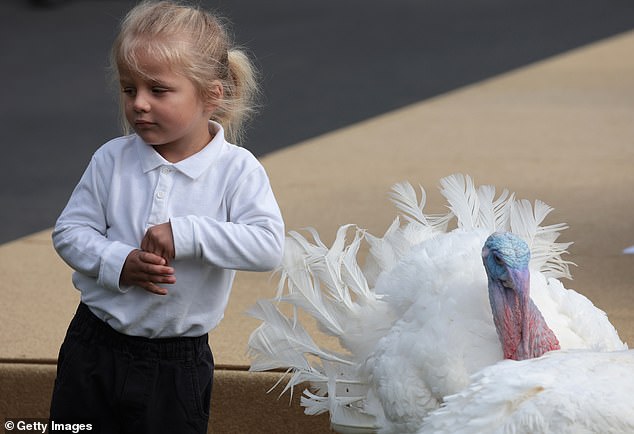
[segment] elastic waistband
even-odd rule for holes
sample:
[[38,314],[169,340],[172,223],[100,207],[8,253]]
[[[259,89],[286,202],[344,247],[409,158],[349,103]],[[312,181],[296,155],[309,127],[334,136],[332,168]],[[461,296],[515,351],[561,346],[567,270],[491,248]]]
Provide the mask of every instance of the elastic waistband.
[[197,337],[148,338],[123,334],[115,330],[92,313],[86,304],[80,303],[69,327],[68,333],[86,340],[91,340],[103,343],[117,350],[134,355],[141,355],[145,358],[168,359],[192,359],[208,346],[208,334]]

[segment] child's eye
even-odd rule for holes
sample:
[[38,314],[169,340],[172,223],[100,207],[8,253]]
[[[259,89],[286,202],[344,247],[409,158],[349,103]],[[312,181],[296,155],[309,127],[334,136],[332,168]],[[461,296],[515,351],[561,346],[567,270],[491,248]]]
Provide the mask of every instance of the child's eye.
[[156,87],[152,87],[152,92],[156,94],[160,94],[164,93],[168,91],[168,89],[163,87],[159,87],[155,86]]
[[136,89],[132,87],[123,87],[122,90],[122,92],[128,96],[134,96],[136,93]]

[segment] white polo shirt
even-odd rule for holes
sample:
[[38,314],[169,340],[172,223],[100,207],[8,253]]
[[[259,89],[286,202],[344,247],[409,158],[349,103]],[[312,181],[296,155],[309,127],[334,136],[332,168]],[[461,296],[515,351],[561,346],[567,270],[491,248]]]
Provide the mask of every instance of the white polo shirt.
[[[170,163],[135,134],[110,140],[97,150],[56,224],[53,234],[53,243],[58,253],[74,270],[73,283],[92,312],[116,330],[127,335],[150,337],[200,336],[215,327],[222,319],[236,270],[265,271],[276,267],[281,260],[284,235],[283,221],[264,169],[250,152],[225,141],[222,126],[210,121],[210,130],[215,137],[202,151],[178,163]],[[175,246],[175,259],[169,263],[175,270],[176,284],[163,286],[169,291],[165,296],[155,295],[138,287],[119,287],[119,279],[127,254],[138,247],[149,226],[171,222]]]

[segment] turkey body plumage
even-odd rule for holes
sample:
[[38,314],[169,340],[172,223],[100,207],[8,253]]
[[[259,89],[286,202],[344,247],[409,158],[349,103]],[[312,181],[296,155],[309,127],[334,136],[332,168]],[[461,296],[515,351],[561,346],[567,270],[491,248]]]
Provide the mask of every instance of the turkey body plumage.
[[[312,391],[306,390],[302,399],[307,415],[329,411],[334,429],[352,432],[360,428],[383,433],[416,433],[429,415],[440,407],[446,396],[453,396],[471,385],[472,375],[503,360],[502,348],[493,321],[481,251],[487,237],[496,231],[511,231],[523,238],[531,248],[531,297],[559,341],[562,349],[579,348],[601,352],[627,349],[604,313],[583,296],[564,287],[557,278],[568,277],[568,263],[560,258],[568,245],[555,242],[564,225],[540,226],[551,208],[540,202],[517,201],[505,191],[496,199],[493,187],[476,188],[469,177],[453,175],[441,180],[441,191],[449,203],[450,213],[432,217],[423,213],[424,198],[419,202],[413,189],[407,183],[394,186],[393,198],[409,222],[402,226],[398,217],[382,238],[375,237],[357,228],[353,240],[347,244],[345,238],[351,227],[343,226],[329,249],[313,231],[313,242],[294,232],[288,237],[278,296],[273,300],[261,300],[251,313],[264,322],[252,335],[248,345],[254,358],[252,370],[286,368],[293,373],[287,389],[306,380],[312,384]],[[325,349],[316,344],[302,326],[296,311],[301,309],[315,318],[322,331],[339,339],[340,350]],[[369,245],[364,269],[355,261],[362,241]],[[277,303],[291,305],[293,313],[287,317],[277,307]],[[456,228],[448,231],[449,221],[454,221]]]
[[480,252],[488,234],[483,230],[467,231],[458,230],[437,236],[412,248],[393,269],[379,277],[374,291],[386,295],[386,301],[404,306],[402,314],[389,331],[378,343],[366,363],[369,381],[384,413],[377,412],[377,421],[383,432],[415,432],[428,412],[438,408],[444,396],[457,392],[469,384],[469,376],[478,370],[502,359],[502,352],[493,322],[486,290],[486,277],[481,263]]
[[611,434],[634,433],[634,402],[631,398],[631,392],[634,388],[634,351],[597,352],[591,351],[563,350],[550,352],[539,358],[520,361],[506,360],[485,368],[474,375],[472,383],[465,389],[454,395],[446,397],[442,407],[429,415],[423,423],[420,434],[501,434],[505,433],[524,434],[588,434],[592,433]]

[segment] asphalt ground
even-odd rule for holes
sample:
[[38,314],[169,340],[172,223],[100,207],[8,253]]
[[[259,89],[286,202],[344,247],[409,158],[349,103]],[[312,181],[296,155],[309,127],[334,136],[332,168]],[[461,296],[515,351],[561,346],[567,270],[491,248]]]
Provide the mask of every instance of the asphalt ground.
[[[259,115],[250,126],[245,146],[260,156],[350,124],[399,108],[634,28],[634,3],[630,0],[388,0],[301,1],[281,0],[221,0],[200,2],[215,9],[230,21],[238,43],[248,48],[261,72],[263,96]],[[92,154],[105,141],[119,134],[117,90],[107,77],[107,56],[120,18],[136,2],[120,0],[58,0],[38,5],[22,0],[4,0],[0,4],[0,78],[3,90],[0,108],[1,189],[0,244],[51,227]]]

